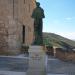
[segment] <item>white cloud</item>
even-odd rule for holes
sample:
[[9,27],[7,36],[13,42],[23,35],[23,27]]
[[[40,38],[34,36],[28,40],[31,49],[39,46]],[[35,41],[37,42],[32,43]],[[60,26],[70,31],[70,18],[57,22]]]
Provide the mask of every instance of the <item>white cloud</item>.
[[65,19],[67,20],[71,20],[73,19],[69,17],[67,18]]
[[75,32],[60,32],[55,34],[58,34],[64,37],[71,39],[75,39]]

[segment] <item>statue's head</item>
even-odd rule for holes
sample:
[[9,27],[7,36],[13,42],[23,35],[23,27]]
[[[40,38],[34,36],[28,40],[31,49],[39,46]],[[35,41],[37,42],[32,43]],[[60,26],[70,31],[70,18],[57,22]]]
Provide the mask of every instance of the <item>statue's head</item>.
[[37,7],[41,6],[40,5],[40,3],[38,2],[36,2]]

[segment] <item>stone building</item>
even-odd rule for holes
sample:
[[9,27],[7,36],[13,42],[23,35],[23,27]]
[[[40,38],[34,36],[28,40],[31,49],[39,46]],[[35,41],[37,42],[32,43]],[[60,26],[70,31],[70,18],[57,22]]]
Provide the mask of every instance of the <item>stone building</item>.
[[35,0],[0,0],[0,50],[6,50],[10,51],[15,52],[20,50],[22,45],[24,44],[26,45],[30,45],[32,43],[33,39],[33,21],[34,21],[31,17],[32,12],[35,7],[36,7]]

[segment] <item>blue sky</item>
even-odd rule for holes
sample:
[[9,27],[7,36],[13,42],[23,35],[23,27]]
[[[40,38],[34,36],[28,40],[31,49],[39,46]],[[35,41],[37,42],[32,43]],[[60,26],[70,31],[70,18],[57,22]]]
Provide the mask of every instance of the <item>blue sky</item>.
[[43,31],[45,32],[49,32],[58,34],[71,39],[75,39],[75,0],[38,0],[36,1],[40,2],[41,6],[44,10],[45,15],[45,19],[42,21],[44,22],[43,25]]

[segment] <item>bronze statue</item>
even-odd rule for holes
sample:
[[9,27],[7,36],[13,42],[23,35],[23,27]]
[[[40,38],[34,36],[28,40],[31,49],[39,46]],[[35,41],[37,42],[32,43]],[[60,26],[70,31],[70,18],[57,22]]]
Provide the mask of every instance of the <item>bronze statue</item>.
[[42,19],[45,18],[44,14],[44,10],[40,7],[40,3],[38,2],[36,2],[36,8],[33,10],[32,17],[34,20],[34,31],[35,39],[33,43],[33,45],[43,45],[43,40],[42,33],[43,23]]

